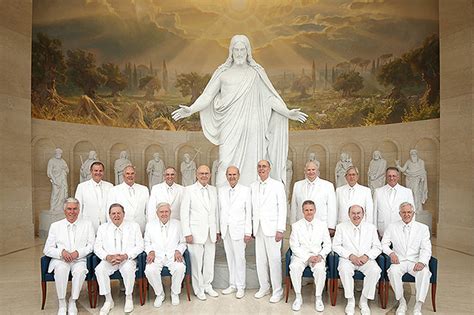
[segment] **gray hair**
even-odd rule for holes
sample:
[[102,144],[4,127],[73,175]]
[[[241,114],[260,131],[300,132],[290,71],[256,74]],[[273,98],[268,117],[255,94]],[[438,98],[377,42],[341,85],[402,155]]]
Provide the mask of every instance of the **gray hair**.
[[165,202],[161,202],[157,204],[156,209],[157,210],[162,207],[167,206],[171,212],[171,205],[169,203]]
[[365,210],[364,207],[361,206],[357,204],[352,204],[354,205],[349,206],[348,211],[349,214],[352,207],[358,207],[362,209],[363,214],[365,214]]
[[346,176],[347,176],[350,170],[354,170],[355,171],[357,175],[359,175],[359,171],[357,167],[355,166],[351,166],[346,170],[345,175]]
[[66,209],[67,205],[67,204],[72,203],[79,205],[80,205],[80,204],[79,200],[73,197],[69,197],[66,199],[65,200],[63,204],[63,209]]
[[403,202],[399,205],[399,209],[401,212],[402,208],[404,208],[406,206],[410,206],[411,209],[414,213],[415,211],[414,206],[409,202]]

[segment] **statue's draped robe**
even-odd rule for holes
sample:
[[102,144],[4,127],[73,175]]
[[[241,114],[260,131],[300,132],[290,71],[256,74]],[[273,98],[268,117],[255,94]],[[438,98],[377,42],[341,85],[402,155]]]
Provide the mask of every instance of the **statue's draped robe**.
[[416,162],[409,160],[404,164],[406,169],[404,173],[406,176],[406,186],[412,190],[414,197],[415,207],[416,211],[422,211],[423,209],[422,204],[425,203],[428,197],[427,174],[425,168],[423,160],[420,159]]
[[68,166],[65,161],[61,158],[52,158],[48,161],[47,170],[47,174],[50,179],[52,184],[52,188],[50,202],[50,210],[55,211],[62,211],[64,202],[68,196],[68,191],[67,176],[69,172]]
[[[385,160],[381,158],[377,160],[372,159],[369,164],[368,173],[368,184],[371,189],[373,194],[375,189],[381,187],[385,185],[385,174],[387,165],[386,160]],[[375,179],[371,178],[375,177]]]
[[[286,106],[272,85],[264,71],[260,66],[248,67],[245,76],[238,87],[226,95],[218,93],[209,106],[200,112],[201,124],[205,135],[208,140],[219,147],[219,162],[216,185],[219,186],[225,183],[225,176],[226,168],[231,165],[237,166],[240,171],[240,183],[247,186],[258,178],[257,169],[258,160],[267,159],[271,164],[271,177],[277,180],[286,181],[286,163],[288,151],[288,118],[283,116],[272,109],[272,102],[282,102],[282,106]],[[221,67],[216,70],[204,92],[214,80],[218,80],[226,68]]]

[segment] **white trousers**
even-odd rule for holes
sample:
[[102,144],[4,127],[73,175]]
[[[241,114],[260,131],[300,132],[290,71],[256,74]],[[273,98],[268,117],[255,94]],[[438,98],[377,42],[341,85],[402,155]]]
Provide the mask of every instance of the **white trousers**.
[[341,257],[339,260],[339,264],[338,269],[340,276],[340,278],[344,288],[345,298],[349,299],[354,297],[354,281],[353,276],[356,270],[362,272],[365,276],[363,284],[362,294],[368,299],[373,300],[375,296],[375,292],[377,283],[380,277],[381,270],[376,261],[371,259],[361,266],[356,266],[349,260]]
[[171,276],[171,293],[178,296],[181,292],[181,285],[185,275],[186,267],[184,262],[178,262],[174,261],[174,257],[166,257],[166,258],[159,260],[156,257],[154,262],[146,265],[145,270],[145,274],[150,284],[153,288],[156,295],[159,296],[164,296],[161,274],[163,267],[167,267],[169,269]]
[[[290,266],[290,275],[294,290],[296,294],[301,294],[301,289],[302,275],[305,269],[309,264],[309,260],[305,261],[295,256],[292,256]],[[321,296],[325,285],[326,277],[326,263],[324,259],[320,262],[315,264],[314,266],[310,267],[313,274],[315,286],[315,296]]]
[[211,288],[211,283],[214,277],[215,244],[210,239],[208,235],[206,242],[203,244],[188,244],[188,249],[190,256],[191,267],[192,281],[193,290],[196,295],[203,294],[205,289]]
[[228,232],[223,241],[224,245],[229,272],[229,286],[234,287],[238,289],[245,289],[246,283],[246,262],[245,251],[246,245],[243,239],[237,240],[233,240]]
[[416,263],[408,261],[403,261],[398,264],[392,264],[388,270],[388,276],[392,287],[395,294],[396,300],[400,300],[403,295],[403,286],[402,277],[405,273],[409,273],[411,275],[415,278],[416,296],[416,302],[420,302],[424,303],[429,288],[431,273],[426,265],[422,270],[417,272],[413,271],[413,268]]
[[283,294],[282,283],[282,275],[281,252],[282,241],[276,242],[274,236],[265,236],[263,233],[261,228],[259,228],[256,235],[255,245],[256,259],[256,265],[258,280],[259,280],[260,290],[268,290],[270,287],[270,280],[273,291],[273,295],[278,296]]
[[103,259],[95,269],[96,276],[99,287],[99,295],[106,295],[111,293],[110,281],[110,277],[115,271],[119,270],[122,277],[125,288],[125,295],[132,295],[135,281],[136,261],[132,259],[128,259],[117,265],[114,265]]
[[79,296],[84,281],[88,272],[87,267],[85,261],[78,261],[69,263],[62,260],[56,259],[53,258],[49,265],[55,266],[49,271],[54,271],[54,275],[55,283],[58,299],[66,299],[66,294],[69,276],[70,272],[72,274],[71,293],[71,298],[77,300]]

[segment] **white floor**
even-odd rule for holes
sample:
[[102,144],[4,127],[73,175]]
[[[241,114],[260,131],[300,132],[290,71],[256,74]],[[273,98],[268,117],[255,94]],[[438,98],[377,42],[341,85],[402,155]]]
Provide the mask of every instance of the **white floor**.
[[[57,314],[57,301],[54,283],[48,283],[48,291],[45,309],[41,311],[40,261],[43,246],[41,241],[37,239],[37,245],[31,248],[6,255],[0,257],[0,314]],[[474,260],[473,256],[435,246],[432,253],[439,259],[437,301],[437,313],[433,312],[429,296],[423,308],[423,314],[474,314],[474,283],[473,274]],[[287,314],[292,313],[291,306],[295,295],[291,292],[288,303],[282,302],[270,305],[268,296],[260,300],[253,299],[253,295],[256,290],[247,290],[245,298],[238,300],[234,297],[221,295],[217,298],[210,298],[206,301],[200,301],[191,294],[191,302],[187,301],[184,288],[179,306],[170,306],[169,293],[160,310],[153,307],[154,294],[152,293],[144,306],[139,305],[138,291],[134,292],[135,309],[133,314],[150,314],[160,312],[179,314]],[[340,288],[336,306],[331,306],[326,291],[323,297],[325,305],[324,314],[344,314],[345,300]],[[308,285],[303,288],[304,303],[300,314],[315,314],[314,306],[313,289],[312,285]],[[96,309],[90,309],[87,295],[85,283],[78,304],[79,314],[98,314],[103,301],[101,298]],[[378,303],[378,298],[370,304],[372,314],[395,314],[394,296],[391,291],[387,308],[382,310]],[[113,281],[113,294],[116,306],[110,314],[123,314],[123,308],[124,300],[123,293],[119,291],[118,282]],[[413,285],[405,284],[405,295],[409,303],[410,313],[414,304],[413,297]],[[169,280],[164,280],[166,291],[169,292]]]

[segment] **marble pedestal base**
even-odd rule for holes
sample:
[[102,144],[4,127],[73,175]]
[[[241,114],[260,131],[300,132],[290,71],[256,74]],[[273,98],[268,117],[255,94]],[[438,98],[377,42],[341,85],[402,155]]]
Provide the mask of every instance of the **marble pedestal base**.
[[40,214],[39,221],[39,237],[42,239],[46,239],[48,235],[50,226],[52,223],[65,218],[64,212],[60,212],[48,210],[42,210]]
[[415,216],[416,221],[427,225],[429,228],[431,234],[432,232],[432,216],[430,212],[425,210],[422,211],[418,213],[417,211],[416,216],[416,218]]

